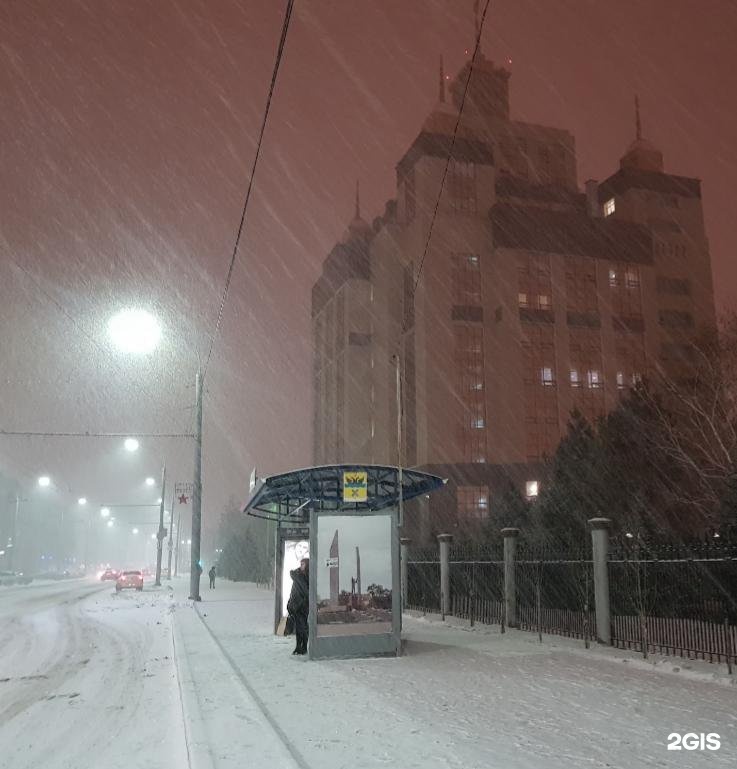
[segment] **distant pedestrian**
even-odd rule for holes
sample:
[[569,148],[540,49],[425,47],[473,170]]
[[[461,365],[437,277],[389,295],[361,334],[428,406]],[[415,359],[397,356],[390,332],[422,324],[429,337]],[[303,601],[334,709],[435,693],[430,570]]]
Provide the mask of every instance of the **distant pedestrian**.
[[215,588],[215,583],[216,569],[214,565],[213,565],[208,572],[210,584],[210,588],[213,589]]
[[296,636],[296,647],[292,654],[299,655],[307,654],[308,634],[309,592],[309,558],[303,558],[300,563],[300,567],[290,572],[293,583],[287,607],[288,613],[293,617]]

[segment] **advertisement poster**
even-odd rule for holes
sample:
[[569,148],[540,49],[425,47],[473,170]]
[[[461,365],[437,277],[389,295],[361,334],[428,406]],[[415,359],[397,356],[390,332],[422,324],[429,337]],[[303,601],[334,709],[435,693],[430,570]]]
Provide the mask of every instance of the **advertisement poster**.
[[379,634],[392,632],[392,589],[391,518],[388,514],[364,517],[348,516],[320,516],[318,523],[317,542],[319,558],[317,564],[317,635],[322,636]]

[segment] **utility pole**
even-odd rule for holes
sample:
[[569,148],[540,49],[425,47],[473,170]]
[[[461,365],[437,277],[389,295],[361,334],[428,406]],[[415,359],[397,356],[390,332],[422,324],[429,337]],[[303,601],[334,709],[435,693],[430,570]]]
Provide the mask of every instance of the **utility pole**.
[[157,534],[157,556],[156,575],[155,586],[161,586],[161,574],[162,556],[163,540],[165,536],[164,521],[164,505],[165,493],[166,471],[166,466],[164,462],[162,473],[161,501],[160,503],[159,526]]
[[181,522],[181,509],[178,512],[177,524],[174,563],[174,575],[176,578],[178,574],[179,554],[180,550]]
[[200,601],[200,565],[201,527],[201,501],[202,483],[201,479],[202,449],[202,422],[203,380],[202,373],[198,370],[196,378],[196,411],[193,496],[192,517],[190,579],[190,600]]
[[167,574],[167,580],[171,580],[172,576],[171,570],[172,562],[173,538],[173,517],[175,493],[176,483],[172,489],[170,511],[169,530],[168,551]]
[[20,495],[16,493],[15,504],[14,519],[13,521],[12,536],[9,549],[10,550],[9,557],[9,570],[13,572],[13,567],[15,560],[15,552],[17,548],[17,532],[20,503]]
[[400,528],[404,522],[403,511],[403,484],[402,461],[402,398],[401,375],[401,359],[398,353],[394,357],[396,365],[396,402],[397,414],[397,456],[398,478],[398,521]]

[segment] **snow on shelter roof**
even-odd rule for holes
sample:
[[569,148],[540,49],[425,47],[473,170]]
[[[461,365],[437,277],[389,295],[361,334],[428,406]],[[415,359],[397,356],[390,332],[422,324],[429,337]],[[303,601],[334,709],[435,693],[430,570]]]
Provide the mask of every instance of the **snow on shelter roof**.
[[[335,510],[376,511],[397,505],[399,498],[399,468],[395,466],[351,464],[341,464],[311,467],[259,479],[250,499],[243,509],[244,513],[258,517],[285,522],[306,523],[309,519],[309,510]],[[429,493],[443,486],[447,482],[440,477],[412,469],[402,469],[402,497],[404,501]],[[366,501],[345,502],[343,498],[344,472],[366,473]]]

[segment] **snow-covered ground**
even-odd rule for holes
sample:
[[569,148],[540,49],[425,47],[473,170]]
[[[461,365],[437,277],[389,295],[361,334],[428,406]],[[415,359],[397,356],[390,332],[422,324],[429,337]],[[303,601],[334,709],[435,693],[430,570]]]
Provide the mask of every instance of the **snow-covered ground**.
[[[272,593],[254,586],[220,581],[212,592],[203,579],[203,601],[195,609],[187,599],[187,580],[173,580],[173,588],[116,594],[110,584],[83,582],[8,588],[0,594],[0,763],[1,769],[87,769],[146,768],[365,769],[381,767],[440,769],[574,769],[585,767],[618,769],[728,767],[737,766],[737,688],[717,666],[673,660],[654,664],[631,654],[600,648],[585,650],[579,641],[547,637],[541,645],[534,634],[478,626],[472,630],[421,617],[405,617],[406,654],[401,658],[314,661],[292,656],[293,640],[271,635]],[[666,744],[671,732],[719,733],[721,750],[668,752]]]
[[117,596],[111,582],[75,581],[4,588],[0,593],[0,768],[5,769],[125,769],[136,767],[171,769],[187,766],[182,717],[171,641],[169,591],[124,592]]
[[[201,766],[227,767],[241,765],[356,769],[379,767],[440,769],[576,769],[580,767],[642,768],[649,767],[734,767],[737,763],[737,686],[732,686],[714,665],[685,662],[690,678],[683,677],[684,662],[656,665],[639,661],[638,655],[597,648],[584,650],[582,642],[546,637],[541,645],[534,634],[513,631],[501,636],[496,628],[463,629],[420,618],[405,618],[406,654],[398,659],[315,661],[291,656],[293,641],[271,635],[272,594],[253,586],[219,581],[215,592],[203,585],[203,601],[198,607],[203,623],[186,601],[178,601],[176,623],[193,653],[188,656],[192,686],[206,706],[202,717],[195,719],[200,736],[209,731],[217,747]],[[718,733],[722,741],[720,751],[667,751],[666,746],[671,732]],[[261,743],[274,755],[282,743],[283,763],[257,759]]]

